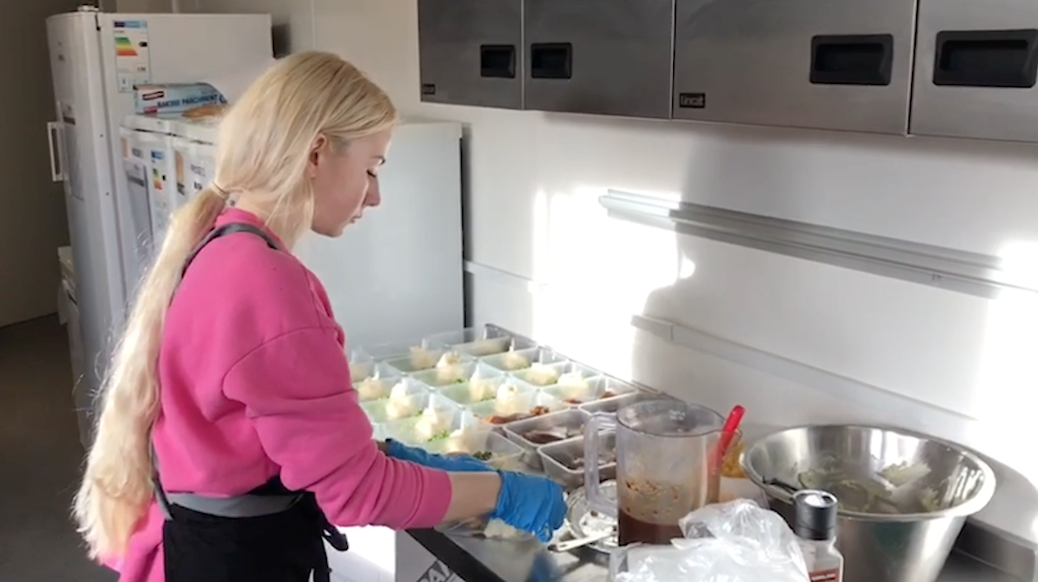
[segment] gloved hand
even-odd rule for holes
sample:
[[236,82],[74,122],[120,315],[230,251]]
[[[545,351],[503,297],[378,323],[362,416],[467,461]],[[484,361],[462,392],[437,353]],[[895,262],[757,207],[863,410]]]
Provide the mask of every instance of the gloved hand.
[[390,457],[408,461],[428,467],[453,472],[484,472],[494,470],[490,466],[468,455],[452,456],[446,456],[430,453],[420,448],[407,446],[395,440],[390,439],[386,441],[387,447],[387,453]]
[[562,525],[567,511],[567,507],[561,486],[547,478],[509,471],[498,471],[501,478],[501,488],[495,510],[490,514],[490,518],[496,518],[517,529],[534,534],[543,542],[548,542]]

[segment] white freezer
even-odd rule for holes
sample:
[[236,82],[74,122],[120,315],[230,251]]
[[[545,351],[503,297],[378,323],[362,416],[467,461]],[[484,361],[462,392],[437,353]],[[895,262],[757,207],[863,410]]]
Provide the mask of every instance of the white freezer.
[[86,10],[47,18],[47,30],[55,98],[56,121],[47,124],[51,142],[53,179],[64,182],[72,250],[75,264],[86,373],[78,388],[92,393],[97,389],[112,347],[112,339],[124,321],[128,302],[144,269],[139,241],[151,229],[147,200],[133,195],[125,176],[120,123],[134,111],[134,83],[184,83],[263,66],[273,58],[270,15],[109,14]]

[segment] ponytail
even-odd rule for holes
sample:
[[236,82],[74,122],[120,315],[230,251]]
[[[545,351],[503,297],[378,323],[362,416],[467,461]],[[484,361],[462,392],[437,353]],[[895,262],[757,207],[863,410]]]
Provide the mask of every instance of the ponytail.
[[150,444],[151,430],[159,409],[158,360],[165,317],[175,289],[180,279],[182,266],[192,250],[213,227],[217,217],[226,206],[226,194],[210,185],[175,214],[155,261],[138,292],[126,327],[119,341],[100,394],[101,410],[94,441],[89,451],[84,478],[75,499],[74,515],[79,531],[87,542],[91,558],[104,558],[124,555],[130,537],[146,513],[154,493],[151,478],[153,467]]

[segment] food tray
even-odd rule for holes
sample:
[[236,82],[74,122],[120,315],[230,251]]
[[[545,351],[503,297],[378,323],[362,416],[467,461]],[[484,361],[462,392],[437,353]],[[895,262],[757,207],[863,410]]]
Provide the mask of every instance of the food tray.
[[522,349],[480,358],[484,363],[506,372],[515,372],[529,368],[533,363],[547,364],[564,363],[568,361],[565,357],[549,349],[541,347]]
[[613,398],[638,391],[634,386],[606,376],[599,376],[587,379],[585,386],[558,384],[544,388],[544,392],[569,405],[575,407],[592,402]]
[[[494,425],[501,425],[531,417],[533,409],[543,409],[543,414],[564,410],[568,407],[554,398],[532,387],[524,386],[520,383],[510,384],[515,379],[511,379],[504,382],[499,390],[498,398],[468,406],[467,408],[474,416]],[[505,399],[501,394],[510,385],[518,390]]]
[[[446,440],[428,444],[426,448],[429,452],[440,454],[462,453],[476,456],[496,469],[511,471],[519,471],[524,469],[522,459],[524,451],[520,446],[499,434],[492,432],[486,432],[478,436],[474,436],[466,442]],[[483,453],[490,453],[490,458],[483,458]]]
[[552,443],[542,442],[533,442],[523,436],[531,431],[561,428],[579,431],[579,434],[583,434],[583,430],[589,415],[581,410],[569,409],[558,412],[513,422],[502,426],[503,432],[508,439],[520,446],[525,453],[524,460],[530,466],[538,469],[542,468],[541,458],[536,450],[543,445]]
[[[503,373],[483,364],[477,364],[475,372],[479,377],[474,380],[472,374],[467,381],[437,388],[436,391],[462,406],[468,406],[495,399],[502,385],[508,379]],[[479,387],[472,382],[480,382]]]
[[[436,447],[450,447],[459,450],[474,450],[474,446],[484,441],[487,433],[491,432],[493,427],[475,417],[441,395],[433,394],[430,398],[430,404],[440,417],[434,426],[429,426],[425,413],[418,416],[389,422],[384,425],[387,437],[421,448]],[[448,441],[441,444],[437,441]]]
[[587,379],[600,375],[598,371],[573,362],[566,361],[532,367],[512,373],[515,377],[529,384],[540,387],[557,386],[559,378],[566,374],[579,374],[582,378]]
[[498,329],[486,328],[467,328],[462,330],[437,334],[428,337],[427,339],[430,343],[439,345],[468,354],[474,357],[488,356],[512,350],[521,350],[536,347],[536,343],[530,340],[514,336]]
[[674,399],[668,395],[638,390],[640,391],[613,398],[586,403],[579,406],[580,409],[590,414],[601,413],[614,414],[622,407],[638,402],[645,401]]
[[[584,458],[584,436],[571,439],[539,447],[538,453],[541,457],[543,469],[547,476],[567,489],[573,489],[584,485],[584,468],[571,468],[576,460]],[[600,480],[615,479],[616,470],[615,453],[613,462],[599,464],[599,470]],[[600,441],[603,452],[615,451],[615,432],[609,432],[600,434]]]
[[402,378],[391,390],[399,390],[400,393],[375,400],[363,401],[361,406],[371,422],[375,424],[385,423],[419,415],[429,406],[432,393],[423,385],[409,378]]

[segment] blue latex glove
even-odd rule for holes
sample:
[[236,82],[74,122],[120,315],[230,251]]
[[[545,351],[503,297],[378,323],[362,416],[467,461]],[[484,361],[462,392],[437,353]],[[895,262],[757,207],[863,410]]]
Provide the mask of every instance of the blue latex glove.
[[562,488],[556,483],[546,478],[509,471],[498,471],[502,483],[495,510],[491,513],[489,517],[500,519],[512,527],[536,535],[542,542],[548,542],[562,525],[567,511],[567,507]]
[[391,439],[386,441],[388,455],[393,458],[412,462],[428,467],[453,472],[485,472],[493,470],[490,466],[468,455],[446,456],[430,453],[420,448],[408,446]]

